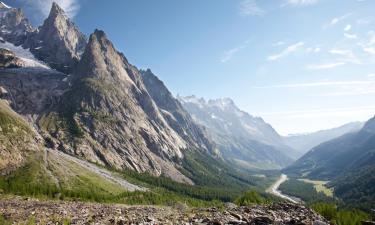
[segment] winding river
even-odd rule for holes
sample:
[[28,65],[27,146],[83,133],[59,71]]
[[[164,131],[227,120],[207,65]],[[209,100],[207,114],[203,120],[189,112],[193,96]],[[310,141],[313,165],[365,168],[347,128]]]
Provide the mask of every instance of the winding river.
[[298,198],[289,196],[284,194],[279,190],[279,186],[283,183],[288,180],[288,179],[287,175],[283,174],[282,174],[278,180],[276,182],[272,184],[270,188],[267,189],[267,193],[268,192],[276,196],[280,197],[289,201],[293,203],[299,203],[302,201]]

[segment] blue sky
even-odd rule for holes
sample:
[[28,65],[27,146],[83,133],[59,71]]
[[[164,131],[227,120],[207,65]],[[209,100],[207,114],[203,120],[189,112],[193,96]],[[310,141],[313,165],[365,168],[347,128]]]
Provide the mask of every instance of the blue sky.
[[[151,68],[166,84],[173,94],[188,95],[195,95],[206,98],[231,97],[240,108],[254,115],[262,117],[283,134],[313,131],[337,126],[352,121],[364,121],[375,115],[375,0],[194,0],[186,1],[164,0],[113,0],[109,1],[95,0],[57,0],[84,33],[89,34],[96,28],[103,29],[119,50],[125,53],[130,62],[141,68]],[[52,0],[6,0],[7,5],[23,7],[34,24],[38,25],[47,14]]]

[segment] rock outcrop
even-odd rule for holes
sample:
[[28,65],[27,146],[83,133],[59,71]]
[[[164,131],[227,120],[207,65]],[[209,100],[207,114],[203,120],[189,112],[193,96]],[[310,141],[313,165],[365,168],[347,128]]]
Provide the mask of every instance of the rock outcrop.
[[6,49],[0,48],[0,69],[11,68],[19,68],[23,66],[24,66],[24,62],[22,60],[15,56],[15,54],[11,51]]
[[19,45],[23,44],[26,39],[28,34],[34,30],[28,20],[26,19],[22,10],[9,7],[0,1],[0,36],[5,40],[18,46]]

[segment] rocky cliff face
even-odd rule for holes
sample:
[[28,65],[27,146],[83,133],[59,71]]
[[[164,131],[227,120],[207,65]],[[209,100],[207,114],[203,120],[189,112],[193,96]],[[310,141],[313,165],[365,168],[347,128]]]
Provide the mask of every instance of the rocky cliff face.
[[70,73],[72,69],[78,62],[85,48],[86,42],[86,38],[84,34],[82,34],[72,21],[68,18],[64,11],[55,3],[53,3],[49,16],[38,30],[29,35],[27,40],[24,45],[25,48],[30,48],[30,51],[39,59],[45,62],[53,68],[66,73]]
[[175,98],[173,96],[161,80],[149,70],[141,71],[143,82],[149,93],[157,105],[161,110],[161,112],[169,125],[182,137],[189,143],[192,148],[196,149],[205,150],[212,153],[215,153],[214,145],[204,133],[204,127],[201,127],[194,123],[190,115],[183,107],[179,101]]
[[16,45],[20,45],[24,43],[24,42],[27,37],[28,33],[34,31],[31,25],[24,15],[21,9],[12,8],[8,6],[1,2],[0,3],[0,35],[3,39]]
[[0,67],[1,69],[8,68],[18,68],[24,66],[24,62],[20,59],[11,51],[6,49],[0,48]]

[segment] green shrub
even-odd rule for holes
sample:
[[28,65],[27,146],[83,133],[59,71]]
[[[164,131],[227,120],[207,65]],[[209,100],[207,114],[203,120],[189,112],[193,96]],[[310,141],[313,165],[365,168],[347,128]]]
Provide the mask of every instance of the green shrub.
[[265,198],[264,198],[257,192],[253,190],[252,190],[245,193],[240,197],[235,200],[235,202],[237,205],[244,206],[256,204],[263,204],[267,202]]
[[361,221],[367,220],[371,219],[369,215],[364,212],[357,210],[342,210],[338,209],[336,205],[331,203],[315,203],[310,207],[313,209],[318,213],[320,214],[328,220],[333,224],[340,225],[361,225]]

